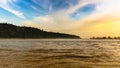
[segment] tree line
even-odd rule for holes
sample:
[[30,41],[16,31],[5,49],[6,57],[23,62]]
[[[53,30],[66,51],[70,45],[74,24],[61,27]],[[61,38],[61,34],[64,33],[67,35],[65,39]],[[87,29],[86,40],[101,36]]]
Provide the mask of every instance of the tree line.
[[89,39],[120,39],[120,37],[113,37],[110,36],[106,37],[92,37]]
[[31,27],[21,26],[17,26],[12,24],[4,23],[0,23],[0,38],[81,38],[78,36],[69,34],[54,32],[48,32],[37,28]]

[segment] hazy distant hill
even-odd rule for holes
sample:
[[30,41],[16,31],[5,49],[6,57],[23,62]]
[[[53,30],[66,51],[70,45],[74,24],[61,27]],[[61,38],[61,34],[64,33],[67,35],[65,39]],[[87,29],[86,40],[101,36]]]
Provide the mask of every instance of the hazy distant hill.
[[61,33],[49,32],[41,30],[37,28],[29,27],[22,26],[21,28],[21,26],[17,26],[10,24],[4,23],[0,23],[0,38],[81,38],[79,36],[67,34]]

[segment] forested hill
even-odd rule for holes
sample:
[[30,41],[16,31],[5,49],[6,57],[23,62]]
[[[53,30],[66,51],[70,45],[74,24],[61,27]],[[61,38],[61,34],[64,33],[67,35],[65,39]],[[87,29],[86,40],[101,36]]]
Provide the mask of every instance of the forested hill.
[[0,38],[81,38],[79,36],[62,33],[50,32],[49,32],[41,30],[37,28],[31,27],[20,26],[16,26],[11,24],[4,23],[0,23]]

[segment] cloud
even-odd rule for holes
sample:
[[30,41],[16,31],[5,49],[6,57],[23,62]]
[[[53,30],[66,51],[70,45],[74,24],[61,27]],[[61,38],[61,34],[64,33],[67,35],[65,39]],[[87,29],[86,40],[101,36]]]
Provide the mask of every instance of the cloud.
[[83,28],[76,28],[81,31],[80,34],[84,37],[99,36],[119,36],[120,31],[119,30],[120,21],[120,17],[116,16],[118,17],[110,15],[107,15],[99,18],[95,18],[87,20],[84,20],[85,23],[88,23],[83,26],[81,27]]
[[80,0],[32,0],[33,2],[44,10],[48,10],[48,12],[58,11],[63,9],[67,9],[71,7],[72,6],[74,6],[79,3]]
[[[97,0],[83,0],[79,1],[79,3],[66,9],[64,9],[57,11],[54,12],[45,16],[40,16],[36,17],[31,21],[24,21],[23,24],[24,25],[35,27],[49,31],[62,32],[66,33],[79,35],[83,37],[100,36],[106,36],[104,35],[109,36],[107,35],[114,36],[118,36],[120,33],[118,24],[119,26],[120,24],[120,13],[119,15],[120,10],[119,6],[120,1],[118,0],[103,0],[105,1]],[[82,8],[84,8],[84,6],[91,5],[91,4],[94,5],[94,10],[92,11],[93,12],[84,16],[83,14],[82,18],[76,20],[72,20],[70,16],[70,14],[71,14]],[[77,13],[79,13],[78,11]]]
[[10,3],[15,4],[13,3],[17,1],[15,0],[0,0],[0,7],[6,10],[7,11],[8,11],[17,16],[21,18],[25,18],[25,17],[22,12],[18,11],[19,10],[15,10],[12,8],[13,7],[9,5]]
[[[70,7],[71,8],[67,9],[60,10],[45,16],[40,16],[36,17],[31,21],[25,21],[24,20],[23,25],[35,27],[49,31],[62,32],[71,34],[75,34],[79,35],[80,30],[84,29],[82,27],[84,22],[81,21],[83,20],[72,20],[70,16],[71,13],[74,12],[79,9],[89,4],[90,3],[82,3],[84,4],[80,3],[78,5]],[[80,26],[81,29],[78,31],[78,30]],[[76,10],[73,10],[74,9]]]
[[[70,25],[72,24],[72,20],[70,20],[66,14],[67,13],[62,13],[62,10],[61,12],[57,12],[53,14],[44,16],[41,17],[41,16],[33,18],[35,19],[28,23],[28,22],[29,21],[26,21],[22,24],[26,23],[27,25],[27,22],[29,27],[30,26],[37,27],[39,26],[37,26],[29,25],[29,23],[35,24],[39,24],[39,25],[44,27],[38,27],[43,29],[44,29],[48,31],[57,31],[58,32],[64,30],[62,31],[70,29]],[[64,16],[64,17],[63,18],[63,16]],[[66,26],[67,26],[67,27],[66,28]]]

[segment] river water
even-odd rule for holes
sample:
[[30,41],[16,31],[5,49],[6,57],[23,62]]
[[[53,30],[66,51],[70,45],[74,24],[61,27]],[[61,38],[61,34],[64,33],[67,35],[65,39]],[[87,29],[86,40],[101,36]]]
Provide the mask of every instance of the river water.
[[81,39],[1,39],[0,42],[0,68],[120,68],[120,40],[99,40]]

